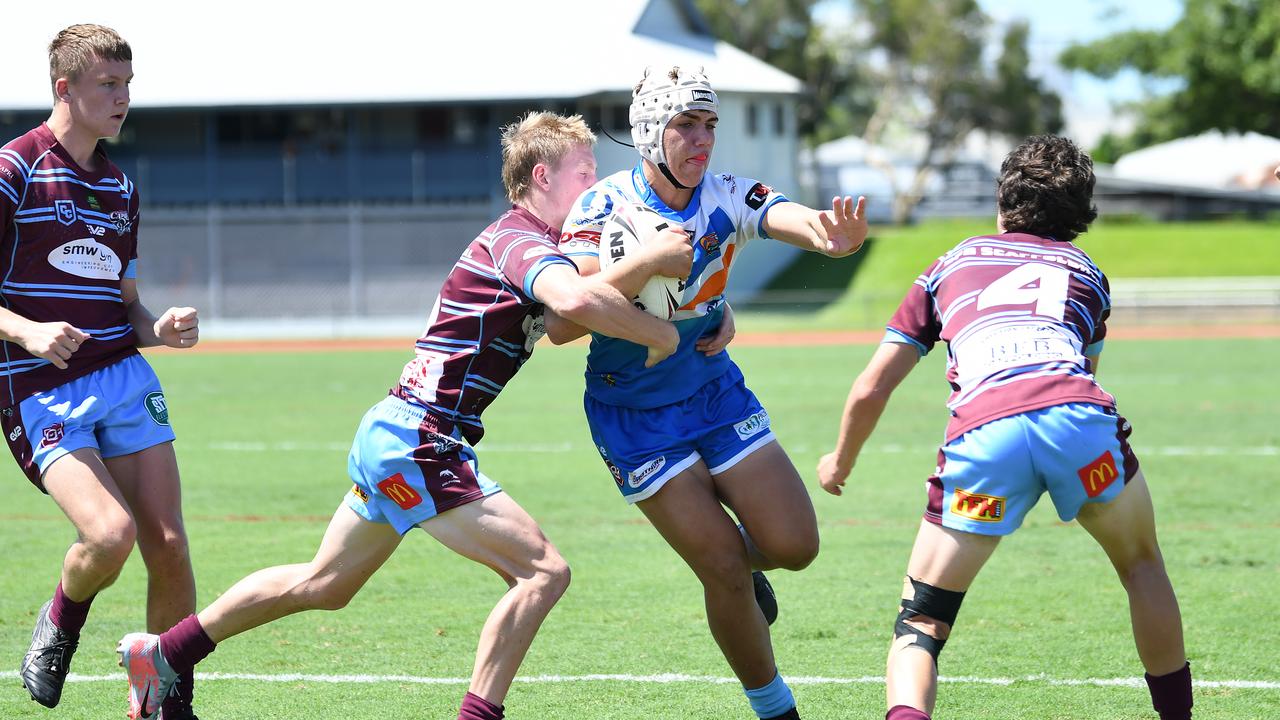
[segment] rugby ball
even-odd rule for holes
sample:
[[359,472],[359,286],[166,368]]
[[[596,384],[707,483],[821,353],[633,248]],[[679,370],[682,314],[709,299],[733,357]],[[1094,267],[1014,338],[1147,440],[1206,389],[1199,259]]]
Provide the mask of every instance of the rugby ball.
[[[607,219],[601,231],[599,263],[602,270],[637,254],[642,246],[662,230],[672,227],[672,222],[642,203],[622,204],[616,212]],[[633,299],[636,308],[662,319],[670,320],[680,306],[685,284],[682,279],[653,275]]]

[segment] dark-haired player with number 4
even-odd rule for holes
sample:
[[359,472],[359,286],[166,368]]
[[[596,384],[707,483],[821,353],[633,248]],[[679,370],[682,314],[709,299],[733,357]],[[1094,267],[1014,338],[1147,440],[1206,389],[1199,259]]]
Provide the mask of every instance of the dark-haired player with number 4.
[[823,489],[838,495],[893,391],[937,341],[947,342],[950,420],[934,474],[927,482],[928,500],[908,566],[887,666],[887,720],[927,720],[936,700],[938,656],[951,632],[966,591],[1002,537],[1015,531],[1043,493],[1048,492],[1062,521],[1076,519],[1105,550],[1127,592],[1134,636],[1154,705],[1162,720],[1184,720],[1192,715],[1191,675],[1184,651],[1180,611],[1158,547],[1151,498],[1128,439],[1132,429],[1095,378],[1110,310],[1108,279],[1073,241],[1097,215],[1091,199],[1095,180],[1091,159],[1066,138],[1039,135],[1024,142],[1003,161],[998,186],[997,234],[966,239],[920,274],[889,323],[885,339],[850,391],[835,451],[822,457],[817,470]]
[[[803,482],[771,431],[768,415],[744,382],[742,373],[723,350],[733,331],[723,291],[735,256],[753,238],[772,238],[833,257],[849,256],[860,248],[867,234],[863,199],[835,198],[830,210],[818,211],[793,202],[760,182],[708,171],[718,120],[718,99],[704,73],[677,67],[646,75],[635,88],[630,113],[633,139],[642,159],[633,169],[615,173],[585,192],[567,220],[560,245],[586,275],[599,270],[600,232],[613,210],[629,203],[644,203],[691,236],[695,261],[674,319],[682,339],[675,355],[650,369],[643,366],[644,349],[626,341],[595,335],[589,352],[585,406],[594,441],[625,499],[637,506],[701,581],[710,630],[760,718],[798,718],[791,692],[777,671],[768,624],[777,611],[771,588],[759,571],[773,568],[802,569],[817,555],[819,543],[815,512]],[[629,274],[624,262],[602,271],[627,297],[634,296],[649,278],[643,267]],[[552,340],[563,340],[554,318],[547,322]]]

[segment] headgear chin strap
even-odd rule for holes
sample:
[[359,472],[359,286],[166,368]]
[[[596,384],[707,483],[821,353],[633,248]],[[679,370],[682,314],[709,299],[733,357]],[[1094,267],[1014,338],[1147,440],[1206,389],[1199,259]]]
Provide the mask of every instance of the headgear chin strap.
[[689,189],[675,178],[668,166],[662,141],[664,130],[671,120],[681,113],[694,110],[718,111],[718,99],[702,69],[687,71],[677,66],[664,73],[654,73],[646,69],[644,78],[635,88],[629,114],[632,138],[642,157],[652,162],[676,188]]

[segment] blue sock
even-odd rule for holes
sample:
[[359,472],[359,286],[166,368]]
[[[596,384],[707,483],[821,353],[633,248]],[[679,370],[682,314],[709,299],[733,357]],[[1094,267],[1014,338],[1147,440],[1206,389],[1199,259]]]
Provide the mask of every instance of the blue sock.
[[765,686],[754,689],[743,688],[752,708],[758,718],[774,718],[795,707],[794,698],[789,688],[779,674],[775,674],[774,679]]

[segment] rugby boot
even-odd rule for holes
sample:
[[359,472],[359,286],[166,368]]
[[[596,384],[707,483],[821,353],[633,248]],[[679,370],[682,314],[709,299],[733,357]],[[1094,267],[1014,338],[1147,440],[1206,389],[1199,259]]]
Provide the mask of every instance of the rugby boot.
[[172,690],[179,674],[171,668],[160,651],[159,636],[145,633],[131,633],[123,637],[118,644],[117,651],[121,655],[120,665],[125,669],[129,684],[129,706],[127,717],[133,720],[152,720],[158,717],[163,700]]
[[772,626],[778,615],[778,607],[775,593],[770,583],[762,571],[754,571],[752,575],[755,598],[768,624]]
[[54,624],[49,616],[52,600],[45,603],[39,611],[33,632],[31,644],[22,662],[20,674],[24,686],[35,701],[46,707],[53,708],[59,703],[71,659],[78,645],[79,636],[68,634]]

